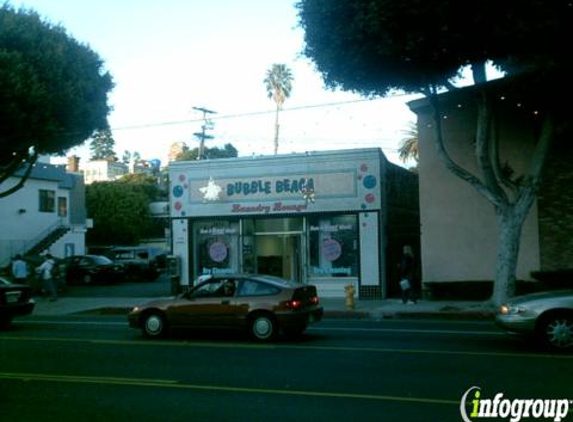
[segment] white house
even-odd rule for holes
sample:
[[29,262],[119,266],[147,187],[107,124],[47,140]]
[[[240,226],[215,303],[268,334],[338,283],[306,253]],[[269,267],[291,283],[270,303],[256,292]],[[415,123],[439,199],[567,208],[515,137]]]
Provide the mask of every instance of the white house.
[[81,166],[83,171],[86,185],[94,182],[103,181],[111,181],[116,180],[129,173],[129,169],[128,165],[124,163],[105,160],[91,160]]
[[[23,188],[8,196],[0,199],[0,266],[7,266],[14,254],[39,254],[46,251],[57,257],[61,257],[85,253],[86,214],[85,207],[85,189],[82,174],[66,173],[65,166],[38,162]],[[0,191],[4,191],[18,182],[24,172],[20,171],[0,185]]]

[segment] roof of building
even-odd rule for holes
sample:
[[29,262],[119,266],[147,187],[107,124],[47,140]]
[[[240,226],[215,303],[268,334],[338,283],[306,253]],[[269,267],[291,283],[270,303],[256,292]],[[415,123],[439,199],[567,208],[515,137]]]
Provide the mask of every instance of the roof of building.
[[[29,178],[29,179],[59,182],[58,187],[65,189],[69,189],[73,188],[76,182],[77,175],[71,174],[66,172],[66,165],[58,165],[41,162],[37,162],[34,166]],[[26,169],[22,167],[14,173],[13,177],[23,177]]]

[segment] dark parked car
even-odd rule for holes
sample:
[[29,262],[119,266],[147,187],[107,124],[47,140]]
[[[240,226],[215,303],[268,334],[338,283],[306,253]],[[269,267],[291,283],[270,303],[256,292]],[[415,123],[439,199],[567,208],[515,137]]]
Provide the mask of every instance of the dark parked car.
[[0,277],[0,328],[3,328],[9,325],[12,321],[14,317],[27,315],[32,313],[35,303],[32,297],[32,287],[26,285],[13,283],[4,277]]
[[131,281],[155,281],[165,267],[167,254],[165,250],[155,247],[137,246],[139,247],[115,247],[106,252],[106,256],[115,261],[122,263],[125,267],[126,275]]
[[76,255],[64,259],[61,264],[64,268],[66,284],[83,284],[87,285],[95,283],[111,283],[121,281],[125,278],[125,273],[123,265],[115,262],[104,256],[98,255]]
[[215,275],[207,277],[188,292],[173,298],[153,301],[134,308],[128,315],[129,323],[132,328],[140,328],[147,337],[159,337],[165,335],[170,328],[195,328],[202,329],[225,328],[235,328],[247,330],[254,339],[263,341],[275,338],[279,332],[292,336],[302,334],[309,324],[320,321],[323,315],[323,309],[320,305],[315,286],[296,283],[271,276],[261,275]]
[[496,322],[498,326],[511,333],[535,336],[542,343],[554,349],[573,349],[573,289],[564,291],[555,291],[532,294],[516,297],[499,308],[496,317]]

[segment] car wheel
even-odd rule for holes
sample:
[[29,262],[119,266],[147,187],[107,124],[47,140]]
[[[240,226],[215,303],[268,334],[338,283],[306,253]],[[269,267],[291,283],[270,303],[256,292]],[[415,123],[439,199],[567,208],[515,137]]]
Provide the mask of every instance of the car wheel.
[[82,278],[82,280],[83,284],[88,285],[92,284],[93,283],[93,279],[91,275],[89,274],[85,274]]
[[540,334],[545,343],[552,348],[561,350],[573,348],[573,315],[569,314],[556,313],[548,316],[543,319],[540,328]]
[[167,330],[167,323],[164,315],[159,312],[154,311],[149,313],[145,315],[143,323],[143,332],[146,337],[151,338],[158,338],[162,337],[166,334]]
[[265,341],[272,340],[276,336],[277,328],[277,324],[274,318],[271,314],[265,313],[260,313],[255,315],[251,318],[250,329],[250,333],[252,337],[256,340],[261,341]]

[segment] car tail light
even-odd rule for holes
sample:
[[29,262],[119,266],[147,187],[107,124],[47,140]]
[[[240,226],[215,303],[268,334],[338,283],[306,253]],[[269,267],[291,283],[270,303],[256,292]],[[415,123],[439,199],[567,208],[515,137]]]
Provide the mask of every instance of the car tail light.
[[302,302],[297,300],[291,300],[286,302],[286,306],[290,309],[295,310],[301,309],[302,305]]
[[318,305],[319,303],[319,298],[316,296],[314,296],[310,298],[310,303],[314,305]]

